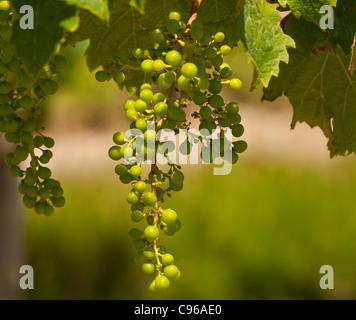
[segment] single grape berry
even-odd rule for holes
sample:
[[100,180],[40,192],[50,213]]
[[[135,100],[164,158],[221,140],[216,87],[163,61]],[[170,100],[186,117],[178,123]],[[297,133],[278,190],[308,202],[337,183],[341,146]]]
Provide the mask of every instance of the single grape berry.
[[155,115],[162,117],[163,117],[167,114],[168,110],[168,105],[164,102],[160,102],[155,105],[154,110]]
[[181,19],[181,15],[180,13],[176,11],[171,11],[173,12],[170,12],[169,16],[169,20],[173,20],[180,21]]
[[231,90],[235,91],[239,91],[242,87],[242,83],[240,79],[232,79],[230,82],[230,86]]
[[170,284],[170,282],[168,278],[160,275],[155,278],[155,287],[159,290],[167,290],[169,288]]
[[147,262],[142,265],[142,272],[147,275],[149,275],[154,274],[155,270],[155,266],[154,264],[150,262]]
[[148,59],[144,60],[141,64],[141,68],[143,72],[147,73],[151,73],[153,70],[153,61],[151,59]]
[[157,227],[153,226],[148,226],[144,231],[144,235],[147,240],[150,241],[154,241],[158,238],[159,234],[159,231]]
[[224,41],[225,39],[225,34],[223,32],[219,32],[215,34],[214,38],[216,42],[220,43]]
[[184,181],[184,174],[180,171],[174,171],[171,177],[171,182],[176,185],[181,185]]
[[167,64],[171,65],[171,66],[175,67],[181,64],[182,59],[182,55],[179,52],[175,50],[172,50],[168,52],[166,56],[166,60]]
[[165,97],[164,94],[160,93],[156,93],[153,97],[152,100],[154,104],[158,104],[159,102],[163,102],[165,101]]
[[126,78],[125,73],[124,73],[121,71],[115,71],[113,75],[113,78],[115,82],[119,85],[123,83],[124,83]]
[[138,181],[134,186],[135,191],[140,192],[138,193],[143,193],[145,192],[147,188],[147,184],[143,181]]
[[240,124],[235,124],[237,125],[233,125],[231,129],[232,131],[232,135],[237,138],[241,137],[244,133],[244,127]]
[[137,119],[135,123],[135,127],[139,130],[143,132],[145,132],[147,129],[147,121],[143,119]]
[[169,279],[175,279],[177,276],[179,271],[177,267],[174,265],[170,265],[164,268],[164,275]]
[[140,166],[136,165],[137,166],[133,166],[130,170],[130,174],[135,178],[137,178],[142,174],[142,170]]
[[127,195],[126,199],[129,204],[134,204],[138,202],[139,200],[138,196],[133,192],[131,192]]
[[178,218],[177,213],[173,210],[169,209],[162,211],[162,218],[163,222],[164,222],[168,225],[175,225],[175,222],[176,224]]
[[178,87],[181,91],[188,91],[191,87],[191,79],[188,78],[183,75],[181,75],[178,79],[177,83]]
[[95,75],[96,80],[99,82],[104,82],[108,80],[108,75],[105,71],[101,70],[99,71],[97,71]]
[[159,72],[163,70],[165,66],[165,63],[161,60],[157,59],[159,60],[155,60],[153,63],[153,70],[157,72]]
[[174,263],[174,258],[171,254],[165,253],[167,254],[162,255],[162,263],[165,267],[166,266],[170,265]]
[[242,140],[238,141],[237,141],[233,143],[234,147],[234,151],[237,153],[241,153],[245,152],[248,146],[246,142]]
[[153,97],[153,95],[152,91],[148,89],[145,89],[140,92],[140,99],[145,102],[146,102],[146,103],[151,101]]
[[143,195],[142,200],[146,207],[147,206],[154,206],[157,200],[157,198],[155,194],[151,192],[148,192]]
[[134,108],[135,104],[135,101],[131,100],[127,100],[124,105],[124,107],[123,105],[125,111],[129,111],[127,110]]
[[115,147],[110,148],[109,152],[109,156],[112,160],[117,161],[121,159],[122,158],[120,150],[122,149],[118,146],[113,146]]
[[221,54],[224,56],[228,56],[231,52],[232,51],[231,47],[227,45],[223,45],[220,49]]
[[158,29],[156,29],[152,31],[151,36],[152,41],[159,44],[163,42],[165,39],[164,35],[163,34],[162,30]]
[[114,134],[113,139],[114,143],[118,145],[123,145],[125,142],[125,133],[123,132],[118,132]]
[[183,76],[189,79],[191,79],[197,76],[198,70],[197,66],[195,64],[191,63],[185,63],[182,67],[181,71]]
[[124,164],[118,164],[115,168],[115,173],[120,176],[126,175],[128,173],[127,168]]
[[237,103],[233,102],[232,102],[228,104],[226,108],[226,111],[230,114],[237,114],[239,110],[239,107]]
[[207,100],[206,95],[202,92],[199,91],[195,92],[195,93],[193,97],[193,102],[197,105],[203,105]]

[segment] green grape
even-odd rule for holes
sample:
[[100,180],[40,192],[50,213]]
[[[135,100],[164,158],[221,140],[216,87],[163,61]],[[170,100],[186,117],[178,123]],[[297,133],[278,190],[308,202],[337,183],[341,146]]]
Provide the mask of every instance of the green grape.
[[148,226],[144,231],[144,235],[147,240],[150,241],[155,241],[159,236],[159,231],[157,227],[153,226]]
[[170,282],[168,278],[164,276],[158,275],[155,279],[155,287],[159,290],[163,291],[168,289],[170,285]]
[[131,174],[127,173],[128,174],[122,175],[120,176],[120,180],[123,184],[127,184],[131,183],[132,179],[132,178]]
[[188,91],[191,87],[191,79],[186,78],[185,76],[181,75],[178,79],[177,85],[178,83],[178,88],[182,91]]
[[11,87],[10,83],[6,82],[8,81],[2,81],[4,82],[0,82],[0,94],[7,94],[11,91],[12,87]]
[[228,118],[219,118],[218,122],[220,126],[225,127],[230,127],[231,123],[230,119]]
[[25,109],[30,110],[33,105],[33,101],[31,97],[26,95],[24,95],[24,97],[23,95],[19,101],[20,106]]
[[217,53],[216,49],[212,47],[208,47],[205,51],[205,54],[208,59],[213,59],[217,54]]
[[235,152],[237,153],[241,153],[245,152],[248,147],[247,143],[245,141],[241,140],[239,141],[237,141],[233,143],[234,149]]
[[54,197],[58,198],[62,197],[64,192],[62,188],[58,186],[59,187],[55,187],[51,192]]
[[166,26],[167,28],[168,33],[172,34],[176,34],[181,28],[179,22],[176,20],[171,19],[171,20],[168,21]]
[[137,119],[135,125],[136,128],[142,132],[145,132],[147,129],[147,124],[146,120],[142,119]]
[[164,90],[168,90],[173,84],[175,80],[175,74],[172,72],[168,72],[160,75],[158,79],[158,84],[160,88]]
[[[147,103],[151,101],[153,97],[153,94],[151,90],[147,89],[140,91],[140,99],[145,102]],[[144,110],[145,111],[147,106],[147,104]],[[138,111],[136,108],[136,107],[134,108]],[[142,112],[144,111],[140,111],[138,112]]]
[[21,162],[27,159],[29,152],[28,148],[24,146],[17,146],[14,152],[14,157]]
[[118,164],[115,168],[115,172],[117,175],[122,176],[126,175],[128,173],[127,168],[126,166],[122,164]]
[[155,60],[153,63],[153,70],[157,72],[158,72],[162,71],[165,67],[165,63],[161,60]]
[[182,184],[173,184],[171,181],[169,185],[169,186],[171,190],[172,190],[176,192],[178,192],[182,190],[184,186],[182,182]]
[[135,178],[137,178],[142,174],[142,170],[140,166],[136,165],[137,166],[133,166],[130,170],[130,174]]
[[199,78],[198,83],[199,88],[203,90],[205,90],[209,89],[210,85],[210,82],[208,78],[202,77],[204,78]]
[[135,191],[136,191],[140,193],[144,193],[146,191],[147,187],[146,183],[143,181],[138,181],[134,186]]
[[154,104],[159,104],[157,103],[163,102],[165,101],[165,97],[164,94],[160,93],[156,93],[153,97],[152,100]]
[[204,32],[202,28],[196,27],[192,28],[191,27],[190,35],[192,39],[198,41],[204,36]]
[[145,142],[150,141],[150,142],[152,141],[156,141],[157,137],[157,132],[154,130],[147,130],[144,134],[144,140]]
[[209,133],[212,134],[212,131],[216,128],[215,124],[209,121],[205,120],[203,121],[202,121],[199,127],[199,131],[206,130],[208,130]]
[[165,39],[164,35],[163,34],[162,30],[158,29],[156,29],[151,32],[151,37],[152,41],[159,44],[163,42]]
[[157,289],[155,284],[155,280],[152,280],[149,285],[148,288],[149,291],[153,293],[157,292]]
[[217,109],[223,106],[224,105],[224,101],[222,97],[219,95],[214,95],[216,94],[212,95],[209,99],[209,103],[213,108]]
[[125,73],[124,73],[121,71],[115,71],[113,75],[113,78],[115,82],[119,85],[124,83],[126,78]]
[[[136,112],[135,108],[130,108],[130,109],[126,111],[126,115],[127,119],[131,121],[135,121],[138,117],[138,113]],[[136,108],[136,104],[135,102],[135,106]]]
[[182,67],[181,71],[183,76],[189,79],[191,79],[197,76],[198,70],[197,66],[195,64],[191,63],[185,63]]
[[230,55],[232,50],[230,46],[226,45],[223,45],[220,49],[220,51],[223,56],[227,56]]
[[241,137],[244,133],[244,127],[240,124],[236,124],[238,125],[233,125],[231,129],[232,131],[232,135],[237,138]]
[[4,104],[0,106],[0,115],[5,118],[16,117],[16,116],[12,107],[10,104]]
[[143,195],[142,200],[145,206],[154,206],[157,201],[157,198],[155,194],[151,192],[147,192]]
[[19,177],[22,173],[21,169],[17,166],[12,166],[9,170],[11,176],[15,177]]
[[167,114],[168,110],[168,105],[164,102],[161,102],[157,103],[154,107],[154,111],[155,115],[162,117],[163,117]]
[[230,86],[231,90],[235,91],[239,91],[242,87],[242,83],[240,79],[232,79],[230,82]]
[[219,69],[223,63],[223,59],[220,55],[216,55],[212,60],[211,58],[211,62],[213,66],[217,69]]
[[29,133],[34,131],[35,129],[35,124],[34,122],[29,120],[30,121],[25,121],[22,126],[22,130],[25,132]]
[[167,254],[163,254],[162,257],[162,264],[165,266],[172,265],[174,262],[174,258],[171,254],[165,253]]
[[42,136],[36,136],[35,138],[34,136],[33,143],[34,141],[34,146],[37,148],[41,148],[39,147],[43,146],[44,142],[44,140]]
[[[39,190],[38,194],[41,199],[44,200],[48,199],[50,196],[50,191],[48,189],[44,188],[40,190]],[[60,197],[59,195],[58,197]]]
[[174,171],[171,177],[171,182],[176,185],[181,185],[183,183],[184,179],[184,174],[180,171]]
[[23,180],[22,180],[20,184],[19,185],[18,189],[19,193],[23,195],[26,194],[27,186]]
[[53,198],[51,199],[53,200],[51,200],[54,207],[59,208],[63,207],[65,204],[65,198],[63,197],[55,198],[57,197]]
[[43,90],[45,94],[49,95],[54,94],[58,91],[59,87],[56,81],[52,80],[48,80],[50,81],[47,81],[43,84],[42,89]]
[[51,170],[48,168],[44,167],[40,167],[38,170],[38,176],[42,179],[49,179],[51,175]]
[[175,225],[177,221],[178,217],[175,211],[170,209],[169,209],[162,211],[162,218],[163,222],[164,222],[168,225]]
[[186,120],[186,116],[185,111],[178,107],[171,107],[168,112],[168,116],[173,120],[179,122],[184,122]]
[[5,130],[9,133],[13,133],[17,132],[20,127],[20,123],[17,121],[12,119],[10,120],[5,121]]
[[235,113],[234,114],[230,114],[229,117],[230,120],[232,124],[239,124],[241,121],[241,116],[239,114]]
[[211,115],[211,110],[210,108],[205,106],[200,108],[200,112],[199,113],[201,118],[205,120],[206,120],[210,119]]
[[151,275],[154,274],[155,270],[155,265],[153,263],[147,262],[142,265],[142,272],[147,275]]
[[134,57],[140,59],[144,57],[145,56],[145,52],[143,51],[146,51],[142,48],[136,48],[134,49],[133,49],[132,53]]
[[222,90],[222,85],[220,81],[213,79],[214,80],[210,80],[210,85],[208,90],[213,94],[219,94]]
[[199,91],[195,92],[195,93],[193,97],[193,102],[197,105],[203,105],[207,100],[206,95],[202,92]]
[[37,202],[38,201],[34,198],[31,198],[26,195],[24,195],[23,199],[23,203],[25,206],[26,207],[30,209],[35,207],[35,206]]
[[180,21],[181,19],[181,15],[180,13],[176,11],[173,11],[169,13],[169,20],[173,20]]
[[226,108],[226,111],[230,114],[237,114],[239,110],[239,107],[237,103],[233,102],[232,102],[228,104]]
[[150,216],[152,215],[148,216],[147,216],[146,220],[148,225],[149,225],[153,226],[154,224],[154,216]]
[[109,156],[112,160],[117,161],[121,159],[122,158],[121,151],[120,153],[121,149],[119,146],[113,146],[115,147],[111,147],[109,151]]
[[138,202],[139,200],[138,196],[133,192],[131,192],[127,195],[126,199],[129,204],[134,204]]
[[163,124],[163,128],[166,129],[175,130],[176,126],[176,121],[173,120],[169,118],[165,120]]
[[220,72],[219,72],[221,77],[223,78],[221,79],[227,79],[231,78],[231,77],[233,74],[233,72],[231,68],[229,67],[224,67],[220,66]]
[[177,267],[174,265],[170,265],[164,268],[164,275],[169,279],[175,279],[177,276],[179,271]]
[[203,28],[203,24],[202,23],[199,19],[196,19],[192,21],[191,24],[191,28]]
[[219,32],[215,34],[214,38],[216,42],[220,43],[224,41],[225,39],[225,34],[223,32]]
[[118,132],[114,134],[113,139],[114,143],[118,145],[123,145],[125,142],[125,133],[123,132]]
[[133,222],[137,222],[137,223],[143,220],[143,215],[141,211],[135,211],[131,214],[131,218]]
[[9,1],[1,1],[0,4],[0,10],[3,11],[8,11],[10,9],[10,5]]
[[153,260],[155,257],[155,252],[153,248],[151,247],[147,247],[143,252],[144,258],[148,260]]
[[124,105],[124,110],[127,111],[130,109],[134,108],[135,104],[135,101],[131,100],[127,100]]
[[44,215],[49,216],[51,216],[53,214],[54,210],[53,206],[49,205],[51,204],[46,203],[44,206]]
[[131,211],[139,211],[143,212],[144,211],[144,207],[143,203],[139,202],[138,203],[131,205]]
[[175,50],[172,50],[168,52],[166,56],[166,60],[167,64],[172,66],[173,67],[179,66],[181,64],[182,60],[182,56],[179,52]]
[[147,73],[151,73],[153,70],[153,61],[151,59],[148,59],[144,60],[141,64],[141,68],[143,72]]

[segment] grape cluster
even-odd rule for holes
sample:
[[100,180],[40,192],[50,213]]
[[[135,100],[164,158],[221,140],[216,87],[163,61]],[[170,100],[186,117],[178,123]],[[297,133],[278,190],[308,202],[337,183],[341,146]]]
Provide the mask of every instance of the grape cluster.
[[[14,48],[10,42],[12,33],[13,15],[7,2],[1,1],[0,6],[0,132],[4,132],[6,141],[16,145],[14,151],[9,153],[5,157],[5,161],[10,167],[10,174],[14,177],[21,177],[19,191],[23,196],[23,203],[28,208],[34,208],[38,214],[52,215],[55,207],[62,207],[65,203],[61,186],[59,182],[51,178],[51,170],[45,166],[53,156],[51,149],[54,145],[54,140],[41,133],[41,121],[44,110],[42,103],[50,95],[58,92],[58,76],[57,71],[65,66],[66,62],[63,56],[57,55],[52,64],[45,67],[36,81],[33,84],[24,68],[22,61],[16,56]],[[30,158],[30,166],[26,170],[21,169],[20,164]]]
[[[125,159],[127,164],[121,163],[114,168],[122,183],[131,185],[131,190],[125,199],[131,206],[131,219],[138,224],[144,220],[149,225],[141,229],[135,228],[130,230],[129,234],[133,241],[134,247],[138,250],[137,257],[142,265],[142,271],[146,274],[155,276],[148,288],[153,291],[167,289],[171,281],[180,277],[180,272],[174,264],[174,257],[163,247],[158,245],[162,233],[170,236],[175,234],[182,227],[176,212],[170,208],[164,209],[162,205],[166,196],[170,197],[173,191],[177,192],[183,189],[184,177],[181,167],[173,163],[169,163],[170,168],[168,172],[159,169],[155,163],[151,165],[151,170],[147,179],[143,178],[142,165],[146,160],[154,160],[161,144],[155,140],[160,129],[169,129],[177,133],[179,129],[189,129],[190,124],[187,120],[188,109],[193,104],[199,107],[198,111],[191,112],[193,117],[200,120],[199,130],[211,133],[216,129],[220,130],[219,136],[220,140],[225,140],[224,129],[230,129],[234,137],[239,138],[244,134],[244,127],[240,124],[239,105],[235,102],[226,103],[220,94],[225,84],[235,91],[241,90],[242,84],[240,80],[232,77],[233,71],[223,58],[231,53],[232,49],[226,42],[224,33],[219,32],[212,36],[206,34],[200,21],[195,19],[188,28],[178,12],[171,12],[166,26],[152,31],[150,35],[154,44],[152,48],[135,48],[132,53],[136,63],[129,66],[121,65],[118,59],[95,74],[96,79],[101,82],[112,79],[122,87],[135,69],[143,72],[145,80],[137,90],[138,100],[127,100],[123,106],[127,118],[131,123],[130,128],[138,130],[137,134],[128,135],[123,132],[116,132],[113,138],[115,145],[109,151],[110,158],[116,161]],[[248,146],[245,141],[239,140],[234,142],[229,141],[217,150],[212,149],[210,162],[226,153],[230,153],[232,163],[238,162],[238,154],[244,152]],[[190,144],[188,140],[180,146],[180,153],[189,154]],[[140,159],[136,156],[139,149],[144,156]],[[154,127],[149,126],[154,122]],[[147,191],[149,184],[151,189]]]

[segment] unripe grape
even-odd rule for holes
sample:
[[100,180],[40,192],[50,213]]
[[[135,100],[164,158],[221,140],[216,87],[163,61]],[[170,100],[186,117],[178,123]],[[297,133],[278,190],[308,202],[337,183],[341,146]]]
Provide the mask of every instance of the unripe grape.
[[120,176],[120,181],[124,184],[128,184],[132,181],[132,177],[131,174],[127,173],[125,174]]
[[165,63],[161,60],[158,59],[154,61],[153,64],[153,70],[157,72],[159,72],[163,70],[165,66]]
[[224,101],[222,97],[219,95],[214,95],[216,94],[212,95],[209,99],[209,103],[213,108],[217,109],[223,106],[224,105]]
[[157,198],[155,194],[151,192],[148,192],[143,195],[142,200],[146,207],[147,206],[154,206],[157,200]]
[[167,254],[162,255],[162,264],[165,266],[172,265],[174,262],[174,258],[171,254],[165,253]]
[[200,110],[200,115],[202,119],[207,120],[211,117],[212,112],[210,108],[206,106],[203,106]]
[[108,75],[105,71],[101,70],[99,71],[97,71],[95,75],[96,80],[99,82],[104,82],[108,80]]
[[163,222],[164,222],[168,225],[175,225],[176,221],[177,221],[178,217],[175,211],[170,209],[169,209],[162,211],[162,218]]
[[149,226],[145,228],[144,234],[145,238],[149,241],[154,241],[158,238],[159,234],[159,231],[157,227],[153,226]]
[[143,72],[147,73],[151,73],[153,70],[153,61],[151,59],[148,59],[144,60],[141,64],[141,68]]
[[147,141],[151,142],[156,141],[157,137],[157,134],[155,130],[147,130],[144,134],[144,141],[147,142]]
[[173,20],[180,21],[181,19],[181,15],[180,13],[176,11],[173,11],[169,13],[169,20]]
[[109,156],[112,160],[117,161],[121,159],[122,158],[120,150],[122,149],[118,146],[113,146],[115,147],[111,147],[109,151]]
[[224,56],[228,56],[231,52],[232,51],[231,47],[227,45],[223,45],[220,49],[221,54]]
[[178,21],[172,19],[167,22],[167,27],[166,25],[168,33],[172,34],[176,34],[180,29],[180,25]]
[[203,105],[207,100],[206,95],[202,92],[199,91],[195,92],[195,93],[193,97],[193,102],[197,105]]
[[142,132],[145,132],[147,129],[147,124],[146,120],[142,119],[137,119],[135,123],[135,127]]
[[231,102],[227,105],[226,110],[229,114],[237,114],[239,110],[239,108],[238,104],[234,102]]
[[133,204],[137,203],[139,199],[138,200],[138,196],[133,192],[131,192],[127,195],[126,199],[129,204]]
[[163,117],[167,114],[168,110],[168,105],[164,102],[160,102],[155,105],[154,110],[155,115],[162,117]]
[[154,104],[158,104],[159,102],[163,102],[165,101],[165,97],[164,94],[160,93],[156,93],[153,97],[152,100]]
[[203,78],[199,78],[198,83],[199,88],[203,90],[207,90],[210,86],[210,82],[208,78],[202,77]]
[[170,284],[170,282],[167,277],[159,275],[155,279],[155,287],[159,290],[167,290],[169,288]]
[[124,107],[123,105],[125,111],[127,111],[132,108],[134,108],[135,104],[135,101],[131,100],[127,100],[124,105]]
[[8,94],[11,90],[12,88],[9,82],[5,81],[4,81],[0,83],[0,94]]
[[239,114],[235,113],[234,114],[230,114],[229,117],[230,120],[232,124],[239,124],[241,121],[241,116]]
[[211,80],[210,81],[210,85],[208,90],[213,94],[219,94],[222,90],[222,85],[220,81],[213,79]]
[[221,68],[220,72],[219,72],[221,77],[224,79],[229,79],[232,75],[233,73],[231,68],[229,67],[222,67],[221,65],[220,69]]
[[142,265],[142,272],[147,275],[149,275],[154,274],[155,270],[155,265],[153,263],[147,262]]
[[133,239],[134,240],[140,239],[142,234],[142,233],[139,229],[135,228],[133,228],[129,230],[129,237]]
[[64,197],[60,197],[58,198],[54,198],[51,200],[54,207],[59,208],[64,206],[65,204],[65,199]]
[[37,136],[33,139],[34,145],[37,148],[41,148],[39,147],[43,146],[44,142],[44,140],[42,136]]
[[[152,91],[148,89],[145,89],[140,92],[140,99],[145,102],[146,102],[146,103],[151,101],[153,97],[153,95]],[[141,112],[143,112],[142,110]]]
[[46,148],[50,148],[49,149],[54,147],[55,143],[54,139],[49,137],[45,137],[44,140],[44,144]]
[[59,187],[55,187],[51,192],[54,197],[58,198],[62,197],[64,192],[62,188],[58,186]]
[[10,9],[10,5],[9,1],[1,1],[0,4],[0,10],[3,11],[8,11]]
[[223,32],[219,32],[217,33],[216,33],[214,37],[216,42],[220,43],[224,41],[225,39],[225,34]]
[[138,99],[135,103],[135,107],[134,107],[137,112],[141,112],[141,113],[146,111],[147,107],[147,103],[141,99]]
[[156,29],[151,32],[151,37],[152,41],[159,44],[163,42],[165,39],[165,38],[161,30],[160,29]]
[[20,176],[22,172],[20,168],[17,166],[12,166],[9,170],[11,176],[15,177],[19,177]]
[[172,174],[171,178],[171,182],[176,185],[181,185],[184,181],[184,174],[180,171],[174,171]]
[[211,58],[211,62],[213,66],[217,69],[219,69],[223,63],[223,59],[220,55],[216,55],[212,60]]
[[137,166],[133,166],[130,170],[130,174],[135,178],[137,178],[142,174],[142,170],[140,166],[136,165]]
[[205,51],[205,56],[206,54],[207,58],[212,59],[217,55],[217,53],[216,49],[212,47],[208,47]]
[[182,55],[179,52],[175,50],[172,50],[168,52],[166,56],[166,60],[167,64],[171,65],[171,66],[175,67],[181,64],[182,59]]
[[196,65],[192,63],[185,63],[182,67],[181,71],[183,76],[189,79],[195,78],[198,72],[198,69]]
[[177,276],[179,271],[177,267],[174,265],[170,265],[164,268],[164,275],[169,279],[175,279]]
[[186,114],[185,114],[184,110],[178,107],[170,107],[168,114],[169,118],[170,118],[175,121],[180,122],[184,122],[186,118]]
[[32,98],[26,95],[24,95],[19,101],[20,106],[25,109],[29,110],[33,106],[33,102]]
[[244,127],[240,124],[236,124],[238,125],[233,125],[231,129],[232,131],[232,135],[237,138],[241,137],[244,133]]
[[179,89],[182,91],[188,91],[191,87],[191,80],[182,75],[178,78],[178,80],[177,84]]
[[240,79],[232,79],[230,82],[230,86],[231,90],[235,91],[239,91],[242,87],[242,83]]
[[126,77],[124,73],[121,71],[115,71],[113,75],[113,78],[115,82],[119,85],[125,82]]
[[137,192],[142,193],[146,191],[147,187],[146,183],[143,181],[139,181],[135,184],[134,188]]
[[114,143],[118,145],[123,145],[125,142],[125,133],[123,132],[118,132],[114,134],[113,139]]
[[192,39],[198,41],[203,37],[204,33],[203,29],[198,27],[193,27],[195,28],[191,28],[190,35]]
[[131,215],[131,217],[132,221],[137,222],[137,223],[143,220],[144,216],[143,218],[143,215],[141,211],[134,211]]
[[233,143],[234,147],[234,151],[238,153],[242,153],[245,152],[248,146],[246,142],[242,140],[238,141],[237,141]]
[[126,166],[122,164],[119,164],[115,167],[115,171],[117,175],[122,176],[127,174],[128,173],[127,168]]
[[152,280],[150,283],[148,288],[150,292],[155,293],[157,290],[155,283],[155,280]]
[[40,167],[38,170],[38,176],[42,179],[49,179],[51,175],[51,170],[48,168],[44,167]]
[[[131,108],[126,111],[126,115],[127,119],[131,121],[135,121],[138,117],[138,113],[136,112],[135,108]],[[135,105],[136,107],[136,104]]]
[[25,206],[26,207],[30,209],[30,208],[34,208],[37,202],[38,201],[34,198],[31,198],[26,195],[24,195],[23,199],[23,203]]
[[35,212],[38,214],[44,214],[45,210],[45,205],[43,203],[39,203],[35,205]]

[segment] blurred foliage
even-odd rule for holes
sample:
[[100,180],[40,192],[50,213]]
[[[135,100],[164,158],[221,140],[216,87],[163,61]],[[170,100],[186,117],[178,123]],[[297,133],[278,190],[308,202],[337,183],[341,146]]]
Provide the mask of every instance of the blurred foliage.
[[[147,278],[141,274],[140,267],[134,263],[134,250],[127,234],[130,227],[135,225],[129,218],[130,211],[124,196],[129,189],[104,172],[96,172],[95,177],[85,179],[63,181],[68,201],[66,207],[50,218],[43,217],[30,213],[27,226],[28,262],[36,271],[36,287],[26,298],[39,299],[197,299],[356,299],[356,293],[356,232],[356,204],[352,200],[356,190],[356,168],[350,165],[334,168],[297,167],[280,164],[264,164],[252,161],[239,163],[230,176],[218,177],[212,175],[211,167],[198,172],[186,168],[193,183],[186,183],[184,192],[176,194],[166,205],[176,208],[182,220],[183,228],[175,237],[164,239],[167,249],[174,249],[177,264],[182,271],[183,277],[164,295],[152,295],[146,289]],[[333,266],[335,273],[335,290],[324,291],[319,288],[320,267],[327,264]]]

